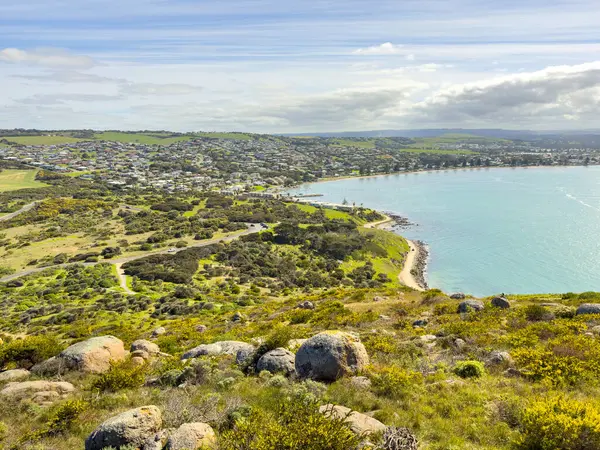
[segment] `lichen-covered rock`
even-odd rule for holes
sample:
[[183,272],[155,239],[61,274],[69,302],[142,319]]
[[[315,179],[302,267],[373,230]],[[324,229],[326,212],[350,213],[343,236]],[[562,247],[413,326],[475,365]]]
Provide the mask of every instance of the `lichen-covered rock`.
[[64,398],[75,391],[75,387],[71,383],[65,382],[57,382],[41,380],[36,381],[14,382],[7,383],[0,393],[1,397],[17,400],[29,399],[39,404],[44,404]]
[[166,328],[161,326],[161,327],[156,328],[152,333],[151,336],[152,338],[156,338],[162,335],[166,334],[167,331]]
[[309,378],[321,381],[334,381],[343,376],[353,375],[366,368],[369,363],[369,358],[365,348],[358,338],[348,333],[337,331],[330,331],[317,334],[304,342],[296,354],[295,367],[297,374],[302,378]]
[[237,356],[240,351],[249,355],[254,351],[254,347],[252,345],[245,342],[235,341],[222,341],[211,344],[202,344],[186,352],[182,357],[182,359],[189,359],[207,355],[211,356],[218,355],[228,355]]
[[145,339],[140,339],[133,342],[130,349],[131,353],[140,350],[145,352],[151,355],[155,355],[160,353],[160,349],[158,345]]
[[481,301],[475,300],[466,300],[462,302],[461,302],[458,307],[458,312],[461,313],[466,313],[472,311],[480,311],[484,309],[484,305]]
[[498,308],[505,309],[509,309],[511,306],[510,302],[504,297],[494,297],[491,301],[491,305]]
[[14,369],[0,372],[0,383],[7,382],[21,381],[28,378],[32,374],[28,370],[22,369]]
[[494,351],[490,353],[490,354],[486,362],[488,366],[500,366],[502,365],[507,366],[512,364],[512,358],[508,352],[502,351]]
[[85,442],[85,450],[101,450],[107,447],[112,447],[116,448],[129,445],[144,450],[156,449],[155,438],[162,426],[162,416],[160,410],[155,406],[151,405],[138,408],[124,412],[105,421],[92,432]]
[[256,367],[257,373],[265,370],[273,374],[278,373],[282,373],[287,375],[292,374],[295,370],[295,355],[287,349],[282,348],[278,348],[268,352],[261,356],[257,363]]
[[383,435],[383,448],[387,450],[418,450],[418,441],[414,435],[406,428],[387,427]]
[[297,308],[302,309],[309,310],[313,310],[315,309],[315,305],[311,302],[309,301],[305,301],[298,304]]
[[117,362],[121,361],[125,358],[126,354],[122,341],[112,336],[104,336],[100,337],[95,337],[75,344],[62,351],[59,355],[33,367],[32,372],[39,374],[53,374],[60,373],[64,371],[73,370],[91,373],[102,373],[109,370],[113,361]]
[[341,418],[346,420],[350,429],[355,433],[361,435],[367,435],[386,431],[386,427],[384,424],[377,420],[364,414],[353,411],[349,408],[343,406],[327,404],[320,407],[319,411],[328,417],[339,419]]
[[211,449],[216,447],[216,436],[214,431],[209,424],[197,422],[199,423],[187,423],[182,425],[176,430],[169,433],[169,437],[167,443],[167,448],[170,450],[188,450]]
[[578,307],[576,313],[576,315],[592,314],[600,314],[600,304],[596,304],[588,303],[587,304],[583,304]]

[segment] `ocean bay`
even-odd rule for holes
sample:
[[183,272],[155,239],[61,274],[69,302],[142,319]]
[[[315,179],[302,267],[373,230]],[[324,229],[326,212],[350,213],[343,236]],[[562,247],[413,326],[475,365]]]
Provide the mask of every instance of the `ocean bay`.
[[460,291],[478,295],[490,295],[502,292],[510,293],[576,292],[600,290],[600,166],[586,167],[556,167],[500,168],[422,172],[361,178],[352,178],[304,185],[289,192],[296,194],[322,194],[318,201],[340,203],[344,201],[404,216],[417,225],[397,232],[410,239],[421,240],[428,245],[430,254],[427,273],[429,285],[449,292]]

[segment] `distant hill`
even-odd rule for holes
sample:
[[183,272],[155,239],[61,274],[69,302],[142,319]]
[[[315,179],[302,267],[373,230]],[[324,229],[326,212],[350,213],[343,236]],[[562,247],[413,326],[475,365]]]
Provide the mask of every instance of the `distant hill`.
[[345,132],[307,133],[297,133],[287,134],[284,136],[306,136],[329,137],[426,137],[438,137],[449,134],[464,134],[475,135],[484,137],[510,139],[523,139],[527,140],[550,137],[567,136],[600,135],[600,130],[554,131],[511,130],[499,129],[468,129],[452,128],[450,129],[419,129],[397,130],[373,130],[367,131]]

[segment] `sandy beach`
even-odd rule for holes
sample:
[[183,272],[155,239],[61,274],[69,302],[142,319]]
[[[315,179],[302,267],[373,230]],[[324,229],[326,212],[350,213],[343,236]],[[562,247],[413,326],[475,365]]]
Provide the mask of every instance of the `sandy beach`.
[[403,269],[402,270],[398,277],[400,283],[404,285],[419,291],[423,291],[425,290],[419,283],[413,273],[413,269],[418,269],[418,263],[421,257],[421,250],[419,245],[412,241],[406,240],[410,248],[405,260]]

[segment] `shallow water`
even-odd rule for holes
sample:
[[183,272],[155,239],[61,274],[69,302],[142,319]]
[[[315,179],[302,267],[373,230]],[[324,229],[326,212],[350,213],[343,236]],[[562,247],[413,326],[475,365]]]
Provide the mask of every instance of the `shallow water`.
[[304,185],[290,192],[325,194],[314,200],[340,203],[345,199],[351,203],[402,215],[419,225],[398,232],[408,238],[426,241],[430,251],[427,278],[431,287],[438,287],[448,292],[461,291],[477,295],[491,295],[497,293],[531,293],[600,290],[600,166],[588,167],[534,168],[501,168],[424,172],[366,178],[349,179]]

